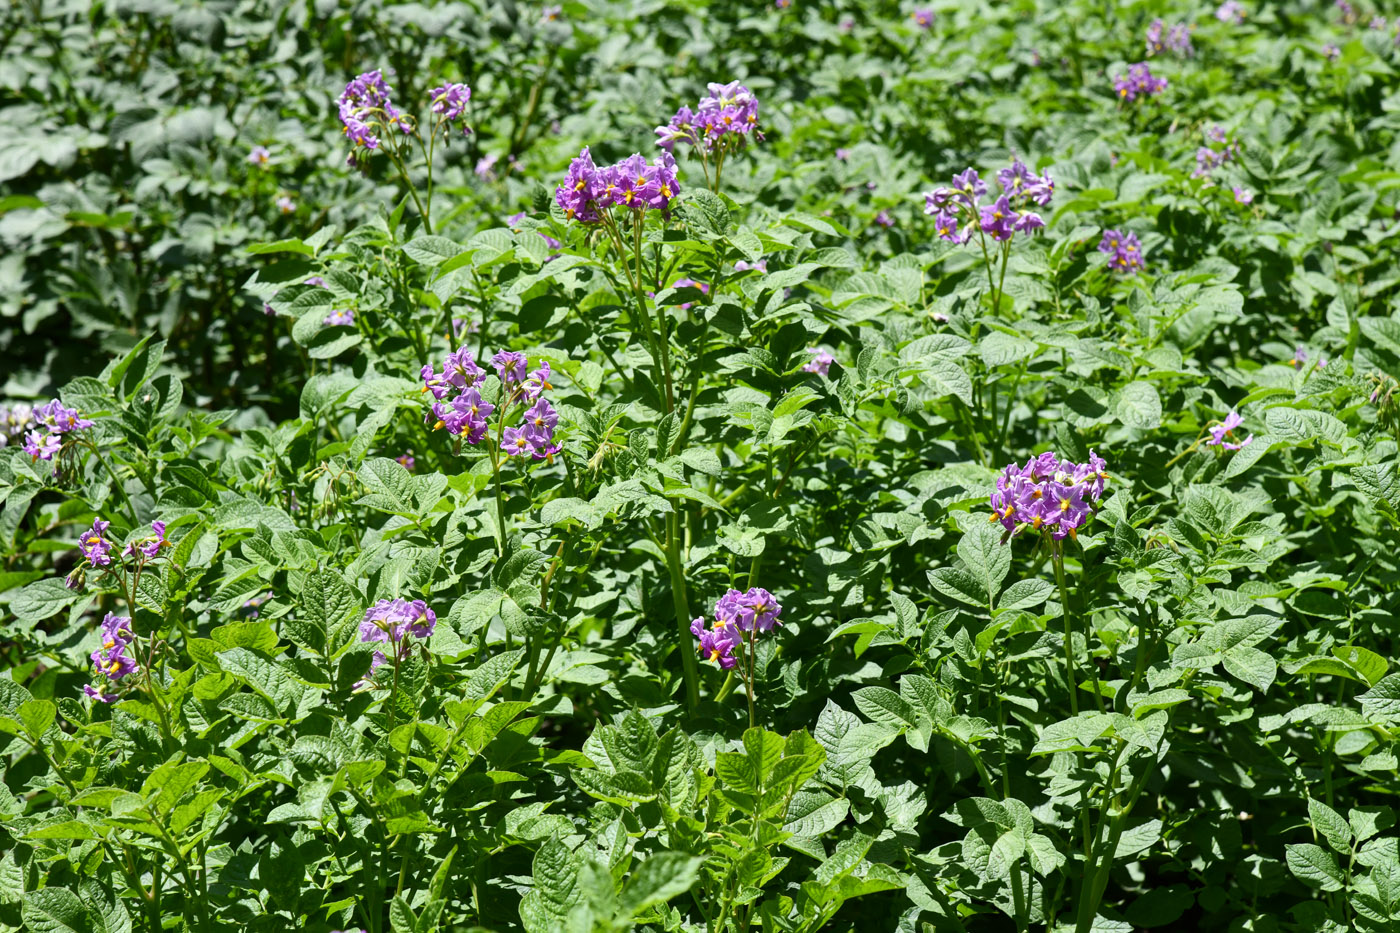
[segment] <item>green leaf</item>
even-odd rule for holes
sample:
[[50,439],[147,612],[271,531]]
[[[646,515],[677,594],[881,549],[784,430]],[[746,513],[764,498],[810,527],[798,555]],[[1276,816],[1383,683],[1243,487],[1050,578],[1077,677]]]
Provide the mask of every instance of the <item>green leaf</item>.
[[1043,604],[1054,592],[1054,585],[1044,579],[1032,578],[1015,582],[1003,592],[996,604],[997,612],[1026,609]]
[[1332,849],[1341,853],[1349,853],[1352,836],[1351,829],[1346,819],[1326,804],[1309,797],[1308,804],[1309,818],[1315,828],[1324,838]]
[[422,265],[433,266],[441,264],[468,250],[451,240],[436,236],[419,236],[402,246],[402,251],[412,259]]
[[1156,389],[1152,384],[1142,381],[1134,381],[1126,385],[1117,392],[1114,408],[1118,418],[1126,427],[1147,430],[1160,426],[1162,417],[1162,403]]
[[1286,845],[1286,862],[1291,872],[1307,885],[1319,888],[1324,891],[1335,891],[1343,889],[1345,877],[1335,857],[1330,853],[1315,844],[1306,843]]
[[1273,683],[1277,673],[1277,664],[1273,658],[1259,649],[1238,645],[1224,653],[1223,666],[1227,672],[1262,692],[1266,692]]
[[22,917],[25,928],[32,933],[95,933],[87,910],[77,896],[63,888],[42,888],[25,894],[22,909]]
[[38,622],[49,618],[77,599],[79,594],[67,588],[63,578],[49,578],[26,585],[16,593],[9,603],[9,609],[21,622]]
[[1374,719],[1389,721],[1400,719],[1400,674],[1392,674],[1384,677],[1368,691],[1360,695],[1358,699],[1366,715]]
[[57,712],[57,706],[51,701],[44,699],[32,699],[22,703],[17,712],[17,717],[31,738],[35,740],[40,740],[56,720]]
[[620,898],[622,909],[629,916],[635,916],[689,890],[698,879],[700,866],[705,862],[703,858],[676,852],[662,852],[651,856],[633,870]]
[[685,193],[681,214],[687,225],[707,240],[725,236],[731,223],[730,210],[721,198],[705,188],[689,188]]

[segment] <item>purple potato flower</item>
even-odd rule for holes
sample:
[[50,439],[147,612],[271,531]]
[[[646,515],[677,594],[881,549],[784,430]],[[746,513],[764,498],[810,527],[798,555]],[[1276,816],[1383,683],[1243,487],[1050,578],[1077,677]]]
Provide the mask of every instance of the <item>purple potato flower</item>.
[[1095,513],[1109,480],[1105,461],[1091,450],[1084,465],[1060,459],[1050,451],[1029,459],[1024,466],[1009,464],[999,477],[989,501],[993,511],[990,520],[1001,523],[1011,536],[1025,530],[1051,534],[1053,540],[1076,537],[1078,531]]
[[1116,272],[1124,273],[1143,268],[1143,264],[1140,241],[1133,233],[1110,229],[1106,230],[1098,246],[1099,252],[1110,256],[1108,263],[1109,268]]
[[84,557],[93,567],[105,567],[111,564],[110,552],[112,545],[104,536],[111,522],[95,519],[91,528],[83,534],[80,540],[80,549]]
[[62,446],[61,438],[55,434],[46,434],[36,431],[30,431],[25,436],[22,449],[35,460],[50,461]]
[[833,355],[826,351],[815,347],[811,347],[806,350],[812,355],[812,359],[801,368],[805,372],[823,375],[828,375],[830,366],[835,362]]
[[148,560],[157,557],[161,548],[170,546],[165,537],[166,523],[160,520],[152,521],[152,535],[142,539],[135,540],[128,544],[123,552],[124,556],[135,556],[138,552],[145,556]]
[[1146,97],[1154,96],[1165,90],[1168,85],[1167,79],[1153,76],[1147,62],[1141,62],[1130,66],[1127,74],[1116,79],[1114,85],[1115,92],[1121,101],[1132,102],[1141,96]]
[[1214,15],[1218,21],[1237,25],[1244,23],[1246,16],[1246,7],[1238,0],[1225,0],[1217,9]]
[[[431,105],[432,112],[441,116],[445,123],[453,125],[464,116],[471,94],[470,88],[465,84],[447,83],[430,91]],[[462,131],[464,135],[470,133],[470,128],[463,124]]]
[[350,309],[339,309],[334,311],[325,318],[323,322],[326,326],[353,326],[354,322],[354,311]]
[[1235,410],[1231,410],[1222,421],[1208,428],[1212,439],[1206,442],[1208,446],[1220,446],[1228,450],[1237,450],[1253,442],[1253,434],[1249,435],[1241,442],[1234,442],[1226,438],[1234,438],[1234,430],[1243,424],[1243,418]]
[[253,147],[250,151],[247,160],[250,164],[261,166],[265,166],[269,164],[270,158],[270,150],[264,146],[259,145]]

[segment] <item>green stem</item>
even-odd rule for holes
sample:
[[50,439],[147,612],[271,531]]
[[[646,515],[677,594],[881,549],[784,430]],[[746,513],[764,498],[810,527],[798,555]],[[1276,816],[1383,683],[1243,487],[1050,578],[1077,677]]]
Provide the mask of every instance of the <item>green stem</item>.
[[689,629],[691,619],[680,552],[679,513],[673,509],[666,517],[666,539],[665,554],[669,573],[678,629],[678,647],[682,656],[683,674],[687,704],[692,712],[698,705],[698,668],[695,655],[690,646],[693,636]]
[[1052,544],[1053,552],[1052,562],[1054,567],[1061,602],[1064,636],[1065,674],[1072,714],[1078,716],[1077,683],[1074,673],[1072,632],[1068,598],[1063,565],[1063,556],[1060,544],[1057,542]]
[[91,439],[84,438],[83,441],[93,453],[96,458],[111,478],[114,486],[124,502],[132,528],[135,529],[138,523],[134,507],[125,489],[117,475],[96,445]]

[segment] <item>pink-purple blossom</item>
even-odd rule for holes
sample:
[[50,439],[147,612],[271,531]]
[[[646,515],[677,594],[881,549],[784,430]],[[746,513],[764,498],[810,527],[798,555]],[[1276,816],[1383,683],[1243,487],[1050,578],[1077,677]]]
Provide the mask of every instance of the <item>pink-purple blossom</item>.
[[105,567],[111,564],[110,552],[113,545],[105,538],[105,533],[111,522],[95,519],[91,528],[83,533],[80,539],[80,549],[85,559],[94,567]]
[[[440,116],[447,125],[452,126],[465,115],[472,90],[465,84],[447,83],[430,91],[431,107],[432,112]],[[461,128],[464,135],[470,133],[470,128],[464,123]]]
[[139,553],[149,560],[157,557],[161,548],[170,546],[165,537],[166,522],[157,520],[152,522],[152,535],[130,542],[123,552],[124,556],[134,556]]
[[998,478],[990,503],[993,510],[990,521],[999,522],[1013,535],[1027,531],[1047,533],[1055,540],[1077,536],[1077,531],[1095,514],[1109,479],[1105,460],[1090,450],[1088,460],[1082,464],[1060,459],[1053,453],[1047,452],[1031,458],[1022,467],[1010,463]]
[[1252,443],[1254,438],[1252,434],[1248,435],[1243,441],[1234,442],[1234,430],[1242,425],[1244,419],[1235,410],[1231,410],[1222,421],[1209,427],[1211,439],[1205,443],[1209,446],[1219,446],[1227,450],[1238,450]]
[[1218,21],[1237,25],[1244,23],[1246,16],[1246,7],[1238,0],[1225,0],[1217,9],[1214,15]]
[[815,347],[811,347],[806,350],[813,357],[801,368],[805,372],[823,375],[828,375],[830,366],[835,362],[833,355],[826,351]]
[[1194,51],[1190,36],[1193,26],[1184,23],[1167,27],[1159,17],[1150,24],[1146,37],[1146,50],[1149,57],[1167,52],[1171,52],[1183,57],[1193,57]]
[[979,233],[998,242],[1009,241],[1016,232],[1029,233],[1044,226],[1042,217],[1029,207],[1049,205],[1054,193],[1054,181],[1048,174],[1038,175],[1017,158],[1010,166],[999,171],[996,178],[1002,192],[990,203],[983,203],[980,199],[988,193],[988,186],[972,167],[954,176],[950,186],[937,188],[925,194],[925,214],[933,216],[935,234],[944,241],[963,244]]
[[758,124],[758,101],[749,89],[735,80],[725,84],[709,83],[707,97],[702,98],[695,110],[682,106],[667,125],[656,128],[659,146],[669,151],[679,142],[702,146],[708,151],[742,148],[750,137],[763,139]]
[[1098,251],[1109,256],[1108,267],[1115,272],[1125,273],[1144,268],[1140,242],[1134,233],[1111,229],[1105,231],[1098,246]]
[[140,666],[136,660],[125,653],[134,639],[129,617],[115,615],[108,612],[101,623],[102,646],[91,653],[90,659],[98,678],[98,683],[85,685],[84,690],[86,695],[105,703],[115,702],[119,697],[108,688],[138,670]]
[[1153,76],[1149,66],[1145,61],[1130,66],[1126,75],[1118,77],[1114,83],[1114,90],[1119,99],[1129,103],[1140,97],[1156,96],[1166,89],[1168,82],[1167,78]]
[[556,189],[555,198],[566,218],[584,223],[598,223],[613,207],[621,207],[635,211],[660,210],[665,216],[680,189],[674,160],[669,152],[663,152],[650,164],[638,153],[615,165],[601,168],[594,164],[589,150],[586,146],[571,163],[563,183]]

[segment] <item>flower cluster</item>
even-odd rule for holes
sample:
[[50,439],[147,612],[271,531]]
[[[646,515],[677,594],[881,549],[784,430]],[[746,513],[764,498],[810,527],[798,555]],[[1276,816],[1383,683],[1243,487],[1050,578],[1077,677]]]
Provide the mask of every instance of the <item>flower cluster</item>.
[[731,589],[715,603],[713,627],[707,628],[704,617],[697,617],[692,622],[690,630],[698,641],[698,651],[704,659],[716,663],[724,670],[732,669],[738,660],[733,651],[743,645],[745,632],[766,633],[782,623],[777,620],[782,608],[768,590],[755,587],[743,592]]
[[929,30],[932,26],[935,16],[935,11],[931,8],[916,8],[911,12],[911,17],[916,25],[925,30]]
[[[447,83],[430,91],[432,112],[439,115],[446,124],[453,125],[465,115],[472,90],[465,84]],[[461,128],[464,135],[470,134],[470,128],[463,123]]]
[[988,193],[988,186],[971,167],[954,176],[951,187],[941,187],[925,194],[925,214],[934,216],[935,231],[940,238],[953,243],[966,243],[977,230],[999,242],[1009,240],[1015,231],[1028,233],[1045,225],[1038,213],[1026,209],[1031,202],[1042,207],[1049,204],[1054,194],[1054,183],[1049,175],[1038,176],[1017,159],[1011,166],[998,172],[997,179],[1003,192],[990,204],[982,204],[980,198]]
[[58,400],[53,400],[28,412],[28,417],[21,426],[16,426],[15,422],[23,411],[22,406],[18,406],[6,413],[5,433],[11,435],[16,434],[25,427],[33,425],[34,429],[24,434],[23,450],[36,460],[50,461],[62,446],[62,435],[90,427],[95,423],[91,420],[80,418],[77,409],[64,407]]
[[[406,659],[411,652],[414,638],[421,640],[429,639],[434,631],[437,619],[435,612],[422,600],[409,601],[401,599],[390,600],[384,599],[366,611],[359,628],[362,643],[387,643],[397,662]],[[364,679],[356,683],[353,690],[372,689],[375,672],[390,659],[382,650],[376,649],[373,653],[371,665]]]
[[1244,23],[1246,16],[1246,8],[1237,0],[1226,0],[1215,10],[1215,16],[1219,21],[1236,25]]
[[1135,234],[1111,229],[1106,230],[1098,246],[1098,251],[1110,256],[1108,263],[1109,268],[1116,272],[1126,273],[1143,268],[1141,245]]
[[758,127],[758,101],[751,91],[736,80],[726,84],[708,83],[708,95],[702,99],[695,110],[682,106],[667,125],[655,128],[659,146],[670,152],[677,142],[703,147],[707,152],[742,148],[750,135],[762,140],[762,134]]
[[1186,24],[1179,24],[1169,27],[1169,29],[1160,18],[1154,20],[1149,26],[1146,37],[1146,50],[1149,57],[1170,51],[1182,57],[1193,57],[1194,51],[1190,36],[1195,26]]
[[655,209],[667,212],[672,201],[680,192],[675,163],[669,152],[663,152],[652,164],[639,154],[635,154],[612,166],[599,168],[594,164],[588,147],[584,147],[577,158],[571,161],[565,180],[556,190],[556,201],[568,219],[586,223],[600,223],[614,206],[637,211]]
[[1148,97],[1156,95],[1165,90],[1168,85],[1168,79],[1153,76],[1147,63],[1141,62],[1130,66],[1126,75],[1118,77],[1114,83],[1115,92],[1120,100],[1130,102],[1136,100],[1139,96]]
[[535,459],[551,458],[559,449],[553,441],[558,419],[556,411],[542,395],[545,390],[551,389],[549,364],[541,359],[538,369],[528,372],[528,359],[524,353],[500,350],[491,360],[497,371],[500,387],[496,403],[485,400],[479,389],[487,373],[476,361],[467,346],[447,355],[440,373],[427,364],[420,372],[425,392],[431,392],[436,400],[424,420],[433,429],[446,429],[451,435],[463,437],[469,444],[476,445],[489,435],[489,417],[500,408],[499,418],[504,418],[515,404],[527,405],[520,425],[500,426],[500,450],[508,456],[530,455]]
[[1196,153],[1197,168],[1192,173],[1193,178],[1210,178],[1213,171],[1238,157],[1240,148],[1237,142],[1230,140],[1227,133],[1222,127],[1215,125],[1205,132],[1207,143],[1223,145],[1223,148],[1217,149],[1210,145],[1199,147]]
[[[1309,354],[1304,346],[1296,346],[1294,358],[1287,364],[1296,368],[1303,365],[1307,361]],[[1325,358],[1320,357],[1316,367],[1320,369],[1326,367],[1328,362]]]
[[801,368],[805,372],[823,375],[828,375],[830,366],[835,362],[833,355],[826,351],[815,347],[811,347],[806,350],[812,355],[812,359]]
[[103,703],[113,703],[120,697],[111,690],[112,686],[139,669],[139,663],[125,653],[134,640],[130,617],[113,615],[109,611],[101,624],[102,647],[92,652],[90,659],[99,678],[98,685],[88,684],[84,686],[84,694]]
[[[165,537],[166,523],[156,519],[152,524],[152,535],[131,541],[123,552],[124,556],[134,557],[139,553],[147,560],[156,558],[162,548],[171,546]],[[108,523],[103,523],[104,527]]]
[[[375,128],[396,127],[405,134],[412,132],[412,126],[392,103],[390,97],[392,92],[379,69],[362,74],[347,84],[343,93],[337,101],[339,116],[347,136],[355,147],[373,150],[379,148],[380,140],[375,133]],[[353,152],[349,162],[354,163]]]
[[999,522],[1012,534],[1026,528],[1048,534],[1055,540],[1076,536],[1078,531],[1096,512],[1109,478],[1105,461],[1090,449],[1087,463],[1081,464],[1059,459],[1051,451],[1029,459],[1024,466],[1009,464],[998,479],[990,501],[993,512],[990,521]]
[[1248,435],[1244,440],[1236,443],[1225,439],[1234,437],[1234,429],[1242,425],[1243,419],[1236,411],[1231,410],[1223,421],[1210,427],[1211,439],[1205,443],[1209,446],[1220,446],[1227,450],[1238,450],[1250,444],[1254,439],[1252,434]]
[[9,406],[0,406],[0,449],[23,438],[25,430],[31,421],[33,413],[32,407],[24,403],[16,403]]

